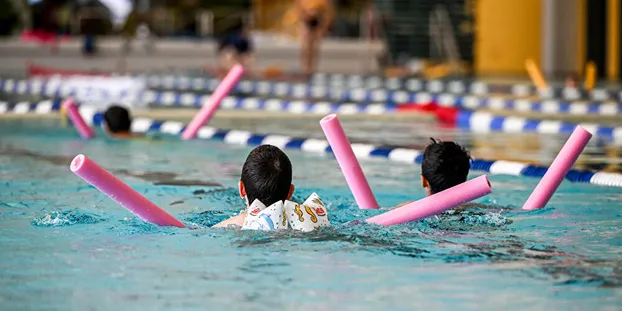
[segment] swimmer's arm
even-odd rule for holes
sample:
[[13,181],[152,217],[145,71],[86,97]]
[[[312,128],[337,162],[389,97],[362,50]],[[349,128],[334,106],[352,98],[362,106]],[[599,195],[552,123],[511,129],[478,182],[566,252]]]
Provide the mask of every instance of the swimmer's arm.
[[226,228],[231,225],[236,225],[241,227],[243,224],[246,213],[241,213],[240,215],[234,216],[215,225],[212,227],[221,228]]
[[398,205],[391,209],[399,208],[413,202],[414,201],[406,201],[408,202],[404,202]]

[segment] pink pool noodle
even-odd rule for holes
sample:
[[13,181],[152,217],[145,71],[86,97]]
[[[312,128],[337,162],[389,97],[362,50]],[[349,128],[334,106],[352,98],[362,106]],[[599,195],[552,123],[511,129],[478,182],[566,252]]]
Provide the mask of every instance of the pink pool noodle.
[[384,225],[395,225],[418,220],[441,213],[442,212],[491,193],[492,189],[491,185],[486,175],[483,175],[458,185],[430,196],[384,213],[367,219],[369,223]]
[[78,132],[83,139],[89,139],[95,136],[95,132],[92,128],[88,126],[80,114],[76,105],[73,99],[67,99],[62,103],[62,107],[63,107],[67,115]]
[[543,177],[525,203],[522,208],[525,210],[531,210],[544,207],[548,202],[563,180],[568,171],[574,164],[585,147],[588,143],[592,135],[581,126],[576,126],[573,132],[562,148],[557,156],[552,163]]
[[360,209],[374,209],[379,207],[365,176],[355,155],[348,139],[339,121],[337,115],[331,114],[323,118],[320,122],[322,128],[331,148],[344,175],[347,183]]
[[162,226],[173,226],[181,228],[187,227],[184,224],[150,201],[84,155],[78,154],[72,161],[70,167],[71,171],[102,192],[138,217],[147,222]]
[[215,113],[224,97],[233,89],[243,74],[244,70],[243,66],[238,64],[231,69],[226,76],[202,107],[189,124],[181,135],[182,139],[187,140],[195,138],[196,135],[199,129],[211,119],[214,113]]

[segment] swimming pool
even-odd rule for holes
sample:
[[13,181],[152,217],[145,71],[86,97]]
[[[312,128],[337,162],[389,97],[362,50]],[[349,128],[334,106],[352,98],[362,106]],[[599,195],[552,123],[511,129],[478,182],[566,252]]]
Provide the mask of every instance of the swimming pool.
[[[79,140],[71,128],[59,128],[56,120],[13,120],[0,121],[0,219],[0,244],[3,250],[0,256],[0,303],[4,309],[73,310],[137,309],[142,310],[316,310],[509,309],[617,310],[622,302],[621,194],[620,189],[564,182],[546,209],[527,213],[518,210],[538,180],[497,175],[490,176],[495,192],[475,202],[487,204],[488,208],[472,208],[405,225],[384,228],[356,222],[379,212],[357,209],[333,157],[286,150],[293,163],[297,200],[301,200],[315,190],[327,204],[333,227],[309,234],[249,232],[211,229],[207,227],[239,211],[244,206],[235,189],[242,163],[251,147],[229,145],[212,141],[183,142],[167,137],[158,141],[111,141],[99,138],[88,143]],[[85,153],[153,201],[186,222],[201,227],[194,230],[155,227],[137,219],[69,171],[68,164],[77,153]],[[423,195],[417,166],[372,159],[361,162],[381,205],[388,207]],[[423,126],[410,128],[414,143],[424,144],[429,132],[460,136],[450,130]],[[343,121],[348,133],[363,139],[376,127],[364,127],[365,123]],[[238,120],[236,125],[253,124]]]

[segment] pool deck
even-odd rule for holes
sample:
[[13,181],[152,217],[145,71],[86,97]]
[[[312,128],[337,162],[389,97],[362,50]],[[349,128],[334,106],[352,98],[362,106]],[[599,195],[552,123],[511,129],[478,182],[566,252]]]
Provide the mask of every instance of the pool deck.
[[[52,53],[49,47],[29,42],[23,42],[16,38],[0,40],[0,72],[21,75],[26,73],[26,61],[33,61],[40,65],[48,66],[70,70],[85,70],[116,71],[123,59],[128,71],[137,72],[177,69],[196,69],[206,65],[213,65],[218,63],[217,46],[214,41],[180,40],[154,40],[155,48],[154,53],[146,53],[134,42],[132,51],[128,55],[122,54],[123,39],[111,37],[98,39],[99,54],[95,57],[84,57],[81,52],[81,40],[71,39],[61,43],[56,53]],[[321,54],[318,70],[322,72],[347,73],[356,73],[360,74],[377,70],[376,56],[380,54],[383,49],[381,42],[369,42],[357,40],[345,40],[325,39],[321,46]],[[264,68],[268,66],[277,66],[286,72],[299,71],[299,45],[297,41],[278,37],[261,37],[255,39],[256,53],[256,68]]]

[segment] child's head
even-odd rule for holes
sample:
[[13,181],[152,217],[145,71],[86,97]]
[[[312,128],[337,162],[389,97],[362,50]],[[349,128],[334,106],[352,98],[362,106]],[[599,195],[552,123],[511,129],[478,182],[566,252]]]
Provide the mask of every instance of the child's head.
[[123,133],[128,133],[130,132],[132,120],[129,112],[126,108],[118,106],[110,106],[104,114],[104,120],[106,124],[108,131],[114,134]]
[[428,195],[432,195],[462,183],[466,181],[470,166],[470,155],[463,147],[453,142],[443,142],[432,139],[432,142],[425,150],[422,163],[422,185],[427,191]]
[[265,206],[269,206],[278,201],[288,200],[292,196],[294,189],[292,183],[292,166],[290,161],[286,154],[277,147],[270,145],[261,145],[250,152],[243,166],[241,175],[240,188],[240,194],[242,197],[246,196],[248,200],[248,204],[252,204],[255,199],[261,201]]

